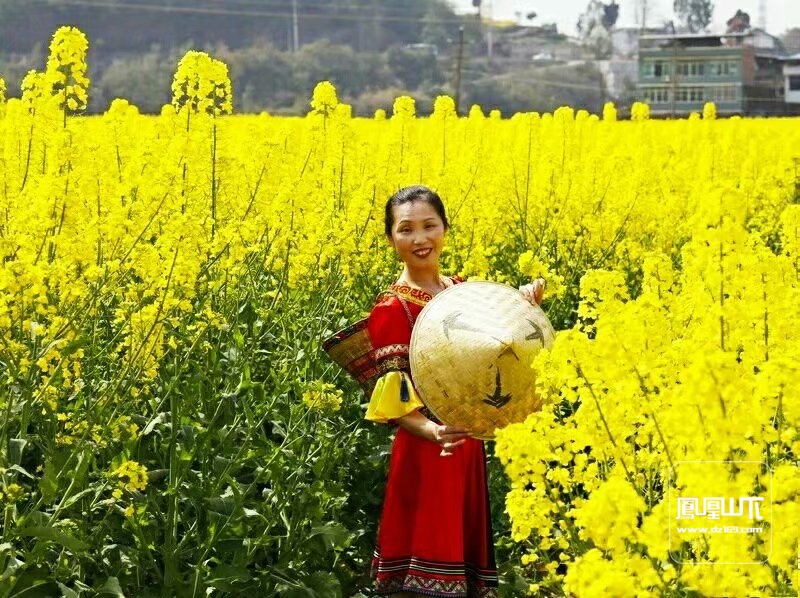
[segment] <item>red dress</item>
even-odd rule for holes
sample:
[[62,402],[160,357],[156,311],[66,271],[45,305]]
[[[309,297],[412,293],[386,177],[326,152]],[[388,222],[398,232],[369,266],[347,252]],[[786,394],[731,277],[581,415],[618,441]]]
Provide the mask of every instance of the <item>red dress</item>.
[[[414,435],[400,426],[393,443],[384,503],[372,568],[378,595],[407,592],[444,597],[493,597],[497,595],[497,578],[488,497],[485,456],[483,442],[472,438],[454,449],[451,456],[440,456],[441,449],[438,444]],[[412,326],[406,306],[413,322],[431,296],[423,291],[406,286],[393,285],[392,290],[404,299],[389,295],[379,300],[369,316],[368,327],[379,370],[385,373],[400,370],[409,375],[408,353]],[[407,393],[403,392],[392,400],[407,400]],[[433,416],[422,407],[425,416]]]

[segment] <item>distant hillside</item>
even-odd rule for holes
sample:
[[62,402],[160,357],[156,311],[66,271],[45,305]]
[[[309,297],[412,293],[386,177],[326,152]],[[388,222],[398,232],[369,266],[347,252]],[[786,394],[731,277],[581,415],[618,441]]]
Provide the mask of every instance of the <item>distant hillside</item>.
[[455,35],[463,18],[456,15],[445,1],[437,0],[295,0],[98,0],[0,0],[0,53],[29,53],[35,44],[48,39],[59,25],[68,24],[76,25],[109,56],[122,52],[146,52],[152,45],[169,46],[220,44],[236,48],[267,42],[281,49],[290,50],[294,42],[295,22],[299,45],[321,40],[349,45],[358,50],[380,52],[395,44],[415,43],[433,35]]
[[[563,104],[599,112],[604,96],[598,71],[592,64],[581,65],[581,51],[552,29],[511,27],[496,30],[492,47],[487,47],[485,31],[473,17],[456,16],[446,2],[435,0],[297,0],[296,29],[291,0],[79,0],[0,0],[0,75],[7,83],[9,97],[18,96],[21,79],[29,69],[44,69],[49,41],[57,27],[67,24],[78,26],[89,38],[89,113],[103,113],[114,98],[125,97],[145,113],[157,113],[171,98],[170,84],[179,59],[189,49],[205,50],[228,65],[233,86],[235,111],[304,114],[314,85],[321,80],[333,81],[342,100],[351,104],[355,115],[370,116],[379,108],[390,111],[395,97],[406,94],[415,97],[419,114],[429,113],[438,94],[459,95],[462,115],[476,102],[486,110],[497,109],[508,115],[518,111],[550,111]],[[456,87],[459,54],[463,57],[459,91]],[[552,60],[532,62],[534,55],[552,55]],[[464,26],[463,51],[459,52],[460,26]]]

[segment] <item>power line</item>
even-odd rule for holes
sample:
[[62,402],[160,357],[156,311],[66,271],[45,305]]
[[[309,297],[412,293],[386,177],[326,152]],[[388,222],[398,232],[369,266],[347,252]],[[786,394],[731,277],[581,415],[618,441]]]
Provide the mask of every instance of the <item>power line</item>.
[[[144,4],[119,4],[90,0],[60,0],[59,6],[81,6],[133,12],[148,12],[198,14],[225,16],[239,16],[273,18],[277,17],[292,18],[292,12],[245,10],[204,7],[191,7],[167,6]],[[420,18],[378,15],[382,21],[399,22],[442,24],[462,24],[465,19]],[[332,20],[341,21],[362,22],[368,17],[348,15],[308,13],[302,13],[298,12],[298,17],[304,19]]]
[[[594,86],[582,84],[562,82],[550,80],[546,80],[532,76],[534,85],[539,84],[556,87],[580,89],[584,90],[601,91],[600,87],[596,85]],[[511,72],[477,80],[473,83],[476,84],[506,79],[516,79],[525,78],[525,74],[517,72]]]
[[[300,0],[303,8],[327,9],[336,10],[337,12],[344,11],[359,12],[363,15],[369,16],[385,14],[402,14],[400,15],[408,14],[408,10],[404,8],[383,5],[379,6],[351,5],[333,7],[324,0]],[[248,7],[252,7],[256,10],[262,8],[271,9],[275,8],[279,10],[285,8],[286,2],[271,3],[268,1],[264,2],[259,0],[226,0],[226,4],[234,4]],[[463,15],[463,20],[468,20],[475,17],[472,15]]]

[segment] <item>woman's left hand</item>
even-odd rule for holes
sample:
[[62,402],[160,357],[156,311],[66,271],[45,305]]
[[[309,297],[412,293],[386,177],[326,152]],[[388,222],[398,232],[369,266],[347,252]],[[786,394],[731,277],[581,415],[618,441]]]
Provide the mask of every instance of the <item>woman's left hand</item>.
[[537,278],[530,284],[525,285],[519,288],[520,291],[526,299],[533,305],[537,305],[541,304],[546,284],[544,278]]

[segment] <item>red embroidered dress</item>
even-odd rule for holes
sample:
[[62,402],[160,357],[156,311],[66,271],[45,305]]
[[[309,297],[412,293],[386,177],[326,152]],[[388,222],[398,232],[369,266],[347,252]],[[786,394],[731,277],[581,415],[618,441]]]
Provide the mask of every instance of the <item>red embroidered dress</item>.
[[[386,492],[372,568],[378,594],[385,595],[401,592],[409,592],[438,597],[496,597],[498,583],[495,563],[486,478],[486,463],[483,442],[472,438],[454,450],[451,456],[440,456],[441,446],[399,427],[392,447]],[[388,423],[419,408],[431,418],[415,391],[410,376],[408,354],[412,326],[406,306],[413,322],[431,296],[426,292],[407,286],[392,285],[392,290],[403,299],[390,295],[382,296],[367,319],[378,368],[383,374],[373,391],[366,419]]]

